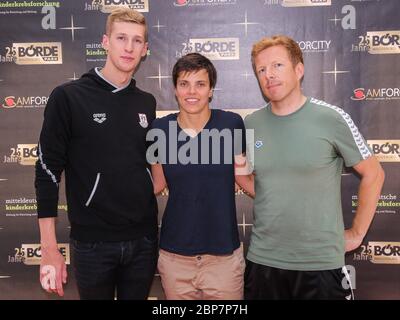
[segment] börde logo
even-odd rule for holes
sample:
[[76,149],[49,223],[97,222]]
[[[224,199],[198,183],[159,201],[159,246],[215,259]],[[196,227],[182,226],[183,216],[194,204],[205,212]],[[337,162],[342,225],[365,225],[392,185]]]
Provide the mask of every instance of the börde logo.
[[374,154],[380,162],[400,162],[400,140],[368,140],[367,142],[370,148],[373,152]]
[[47,43],[13,43],[13,49],[15,53],[15,63],[21,65],[51,64],[62,64],[62,47],[61,42],[51,42]]
[[[40,265],[41,259],[41,245],[39,244],[22,244],[20,250],[20,254],[22,257],[23,263],[26,265]],[[65,262],[66,264],[70,264],[70,251],[69,244],[67,243],[59,243],[57,245],[60,252],[64,257],[65,258]]]
[[225,5],[236,4],[236,0],[174,0],[173,5],[177,7],[190,6],[208,6],[221,5]]
[[355,253],[353,259],[356,260],[362,260],[369,261],[375,264],[400,264],[400,242],[387,242],[375,241],[371,241],[366,245],[360,246],[361,250],[359,254]]
[[353,90],[353,96],[349,98],[356,101],[365,100],[395,100],[400,99],[400,88],[371,88],[367,89],[363,88],[358,88]]
[[16,58],[16,55],[15,48],[14,48],[11,46],[6,46],[5,49],[5,54],[3,55],[0,54],[0,62],[3,63],[10,63],[15,62]]
[[202,54],[211,60],[239,60],[239,38],[206,38],[204,39],[189,39],[188,43],[183,43],[184,47],[180,53],[177,53],[177,56],[181,56],[193,52],[200,53]]
[[366,41],[369,46],[369,54],[400,54],[400,30],[393,30],[391,31],[367,31]]
[[371,262],[377,264],[400,264],[400,242],[369,242],[368,247],[371,253],[372,257]]
[[15,147],[10,148],[11,153],[8,157],[6,154],[4,157],[3,163],[18,163],[21,165],[35,165],[38,156],[37,155],[37,144],[17,144],[17,146]]
[[109,13],[114,9],[118,7],[124,7],[136,10],[140,12],[149,12],[149,5],[148,0],[100,0],[99,7],[100,7],[102,12],[105,13]]
[[316,6],[330,6],[331,4],[331,0],[282,0],[282,6],[287,7],[297,7]]

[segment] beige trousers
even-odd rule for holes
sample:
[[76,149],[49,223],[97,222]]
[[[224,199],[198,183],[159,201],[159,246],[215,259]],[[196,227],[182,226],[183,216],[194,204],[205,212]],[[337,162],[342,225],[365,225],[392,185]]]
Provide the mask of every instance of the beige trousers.
[[192,256],[185,256],[173,253],[160,249],[158,264],[158,269],[165,295],[168,300],[239,300],[243,299],[244,276],[245,263],[242,246],[229,255],[211,255],[207,254]]

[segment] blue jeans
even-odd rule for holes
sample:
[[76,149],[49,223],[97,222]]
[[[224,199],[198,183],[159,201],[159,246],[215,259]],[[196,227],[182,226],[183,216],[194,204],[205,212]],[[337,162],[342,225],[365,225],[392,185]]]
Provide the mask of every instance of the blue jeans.
[[155,272],[158,255],[158,237],[152,238],[144,237],[139,239],[129,241],[113,242],[84,242],[71,239],[71,244],[72,262],[80,297],[83,300],[110,300],[115,298],[123,300],[132,300],[147,299]]

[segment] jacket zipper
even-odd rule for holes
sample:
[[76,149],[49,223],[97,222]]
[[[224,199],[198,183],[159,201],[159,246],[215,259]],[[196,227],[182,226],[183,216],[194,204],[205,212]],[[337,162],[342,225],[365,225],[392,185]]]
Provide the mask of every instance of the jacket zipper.
[[96,179],[91,193],[85,205],[87,207],[88,207],[96,191],[100,178],[100,173],[97,173]]

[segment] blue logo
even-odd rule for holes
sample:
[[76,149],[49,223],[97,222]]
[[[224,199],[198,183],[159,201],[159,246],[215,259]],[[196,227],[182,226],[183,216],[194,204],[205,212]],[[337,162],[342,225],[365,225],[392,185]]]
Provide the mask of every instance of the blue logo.
[[259,140],[255,142],[255,146],[257,149],[263,146],[263,142],[260,140]]

